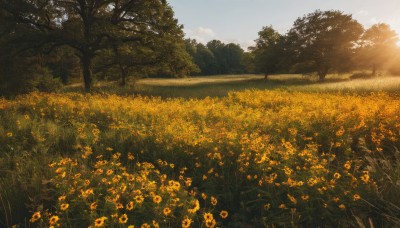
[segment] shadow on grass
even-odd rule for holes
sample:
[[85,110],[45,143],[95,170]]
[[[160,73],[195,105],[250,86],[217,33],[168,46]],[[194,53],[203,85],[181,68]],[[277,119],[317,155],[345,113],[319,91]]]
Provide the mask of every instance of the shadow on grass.
[[[353,84],[360,84],[355,80],[350,80],[346,78],[330,77],[322,81],[312,77],[291,75],[282,76],[278,75],[274,75],[266,80],[262,77],[249,79],[226,81],[228,80],[199,82],[191,84],[181,84],[174,85],[162,84],[162,80],[159,84],[152,85],[143,83],[131,84],[122,87],[116,82],[103,83],[93,88],[91,93],[102,94],[114,94],[122,96],[151,96],[160,97],[164,99],[172,98],[201,99],[207,97],[224,97],[230,92],[256,89],[261,90],[268,90],[281,89],[293,91],[312,92],[340,92],[367,93],[378,90],[370,85],[366,85],[361,88],[354,88]],[[64,88],[62,92],[73,92],[84,93],[83,86],[71,86]],[[389,93],[393,90],[389,88],[381,88]]]

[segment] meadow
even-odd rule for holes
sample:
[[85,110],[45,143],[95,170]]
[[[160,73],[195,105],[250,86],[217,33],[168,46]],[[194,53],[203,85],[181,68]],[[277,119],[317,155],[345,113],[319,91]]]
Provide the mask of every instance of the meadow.
[[400,226],[400,97],[399,93],[400,79],[395,77],[364,80],[345,80],[332,77],[321,83],[299,76],[271,76],[267,82],[261,76],[251,75],[242,77],[175,79],[145,79],[136,83],[134,97],[132,87],[121,89],[111,84],[103,85],[97,92],[84,94],[74,87],[67,88],[61,93],[33,93],[10,99],[0,99],[0,211],[0,227],[144,227],[284,227],[289,226],[312,227],[322,226],[347,227],[361,226],[380,227]]

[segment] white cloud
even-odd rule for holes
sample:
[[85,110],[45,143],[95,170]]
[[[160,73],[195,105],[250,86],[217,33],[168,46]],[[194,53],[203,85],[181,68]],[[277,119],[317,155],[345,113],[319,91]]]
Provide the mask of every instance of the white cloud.
[[369,22],[371,24],[375,24],[379,22],[377,18],[378,17],[374,17],[370,19]]
[[199,27],[195,29],[184,29],[185,35],[186,33],[186,38],[196,39],[196,41],[205,44],[210,41],[215,39],[220,41],[226,44],[231,43],[239,44],[242,48],[246,51],[248,47],[253,46],[255,44],[253,40],[249,40],[231,39],[225,39],[218,37],[218,35],[210,28],[203,27]]
[[222,42],[226,43],[230,43],[239,44],[243,50],[247,51],[248,47],[256,45],[254,44],[256,43],[252,40],[248,40],[232,39],[225,39],[227,40],[222,40]]
[[365,10],[362,10],[358,11],[356,14],[355,12],[355,16],[368,16],[369,15],[369,11]]
[[207,36],[214,37],[215,35],[214,31],[212,30],[213,29],[200,27],[198,28],[194,31],[194,32],[195,35],[204,36],[202,35]]
[[210,40],[215,39],[216,34],[215,33],[211,28],[199,27],[197,29],[193,30],[189,29],[185,29],[184,31],[186,35],[187,38],[195,39],[199,42],[204,43],[208,42]]

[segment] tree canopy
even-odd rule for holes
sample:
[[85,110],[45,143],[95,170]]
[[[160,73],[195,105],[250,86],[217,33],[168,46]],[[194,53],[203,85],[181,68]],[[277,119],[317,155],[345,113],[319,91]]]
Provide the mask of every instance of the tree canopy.
[[[73,49],[79,58],[86,90],[89,90],[91,85],[93,64],[95,58],[100,52],[108,49],[115,53],[109,57],[119,57],[118,61],[108,61],[122,67],[126,67],[137,64],[150,64],[161,61],[167,53],[162,53],[158,50],[165,50],[165,44],[184,42],[182,28],[174,17],[173,11],[165,0],[33,0],[29,1],[21,0],[1,0],[0,5],[1,12],[11,19],[7,24],[8,34],[8,44],[18,44],[18,52],[34,48],[39,48],[49,53],[58,47],[67,46]],[[147,58],[141,57],[139,62],[134,61],[136,55],[143,55]],[[130,57],[128,62],[122,56],[126,54]],[[127,44],[137,50],[127,50]],[[138,51],[141,47],[142,52]]]
[[362,43],[361,47],[359,51],[358,59],[364,66],[371,67],[372,71],[372,75],[375,75],[378,68],[383,68],[385,64],[390,65],[390,60],[394,58],[398,50],[396,44],[398,40],[398,36],[396,32],[391,29],[389,25],[383,23],[379,23],[372,26],[363,33],[362,38]]
[[363,27],[349,14],[345,14],[339,11],[320,11],[318,10],[303,17],[297,19],[287,35],[287,44],[292,55],[295,56],[296,70],[301,73],[305,73],[316,72],[321,79],[324,79],[328,72],[333,71],[342,71],[351,67],[351,63],[355,50],[356,44],[360,37],[363,31]]

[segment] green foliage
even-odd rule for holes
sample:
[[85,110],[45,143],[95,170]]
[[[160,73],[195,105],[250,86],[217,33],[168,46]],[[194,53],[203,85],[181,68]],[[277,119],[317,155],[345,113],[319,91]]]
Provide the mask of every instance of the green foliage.
[[192,57],[194,61],[200,69],[199,75],[210,75],[233,74],[241,74],[246,73],[246,68],[244,62],[244,51],[239,45],[231,43],[225,44],[218,40],[213,40],[209,42],[205,45],[197,42],[196,40],[192,40],[188,39],[186,42],[186,49]]
[[362,44],[358,51],[357,60],[360,64],[359,63],[360,67],[364,68],[369,67],[372,71],[372,75],[375,76],[377,70],[381,69],[382,70],[390,68],[393,65],[392,60],[395,59],[397,53],[399,53],[399,50],[397,46],[398,37],[395,31],[391,29],[389,25],[381,23],[372,26],[363,33],[362,38]]
[[59,90],[62,86],[60,79],[54,77],[51,72],[48,68],[37,65],[32,65],[30,66],[21,67],[8,72],[7,71],[7,75],[0,75],[1,86],[0,89],[0,94],[7,95],[13,95],[23,93],[27,93],[35,91],[50,92],[55,92]]
[[[29,50],[40,49],[47,54],[66,46],[74,50],[74,53],[79,59],[86,90],[90,89],[92,82],[92,71],[95,63],[105,63],[106,67],[114,67],[119,69],[123,84],[133,68],[152,66],[163,62],[164,70],[170,75],[177,75],[181,76],[191,71],[196,70],[192,62],[183,49],[183,35],[182,28],[174,17],[172,9],[166,1],[160,0],[146,1],[142,0],[130,1],[126,0],[120,1],[97,0],[83,1],[63,1],[59,0],[51,1],[12,1],[6,0],[0,2],[2,20],[6,21],[10,18],[9,22],[1,28],[5,33],[9,44],[13,44],[19,53]],[[63,69],[56,69],[58,76],[65,79],[73,67],[67,70]],[[109,58],[100,62],[95,58],[105,52],[109,53],[101,58]],[[63,58],[68,58],[66,54]],[[168,63],[171,59],[175,60]]]
[[270,74],[284,71],[288,71],[289,66],[287,62],[290,58],[285,51],[285,37],[281,35],[275,30],[270,25],[269,27],[264,27],[259,33],[259,38],[255,40],[256,46],[250,48],[253,53],[254,57],[254,65],[256,73]]
[[295,70],[302,73],[307,73],[316,72],[321,79],[324,79],[327,74],[332,71],[341,72],[351,69],[352,65],[352,60],[356,42],[358,41],[363,31],[362,26],[348,14],[345,14],[339,11],[316,11],[294,21],[292,29],[287,33],[287,42],[290,53],[295,57]]

